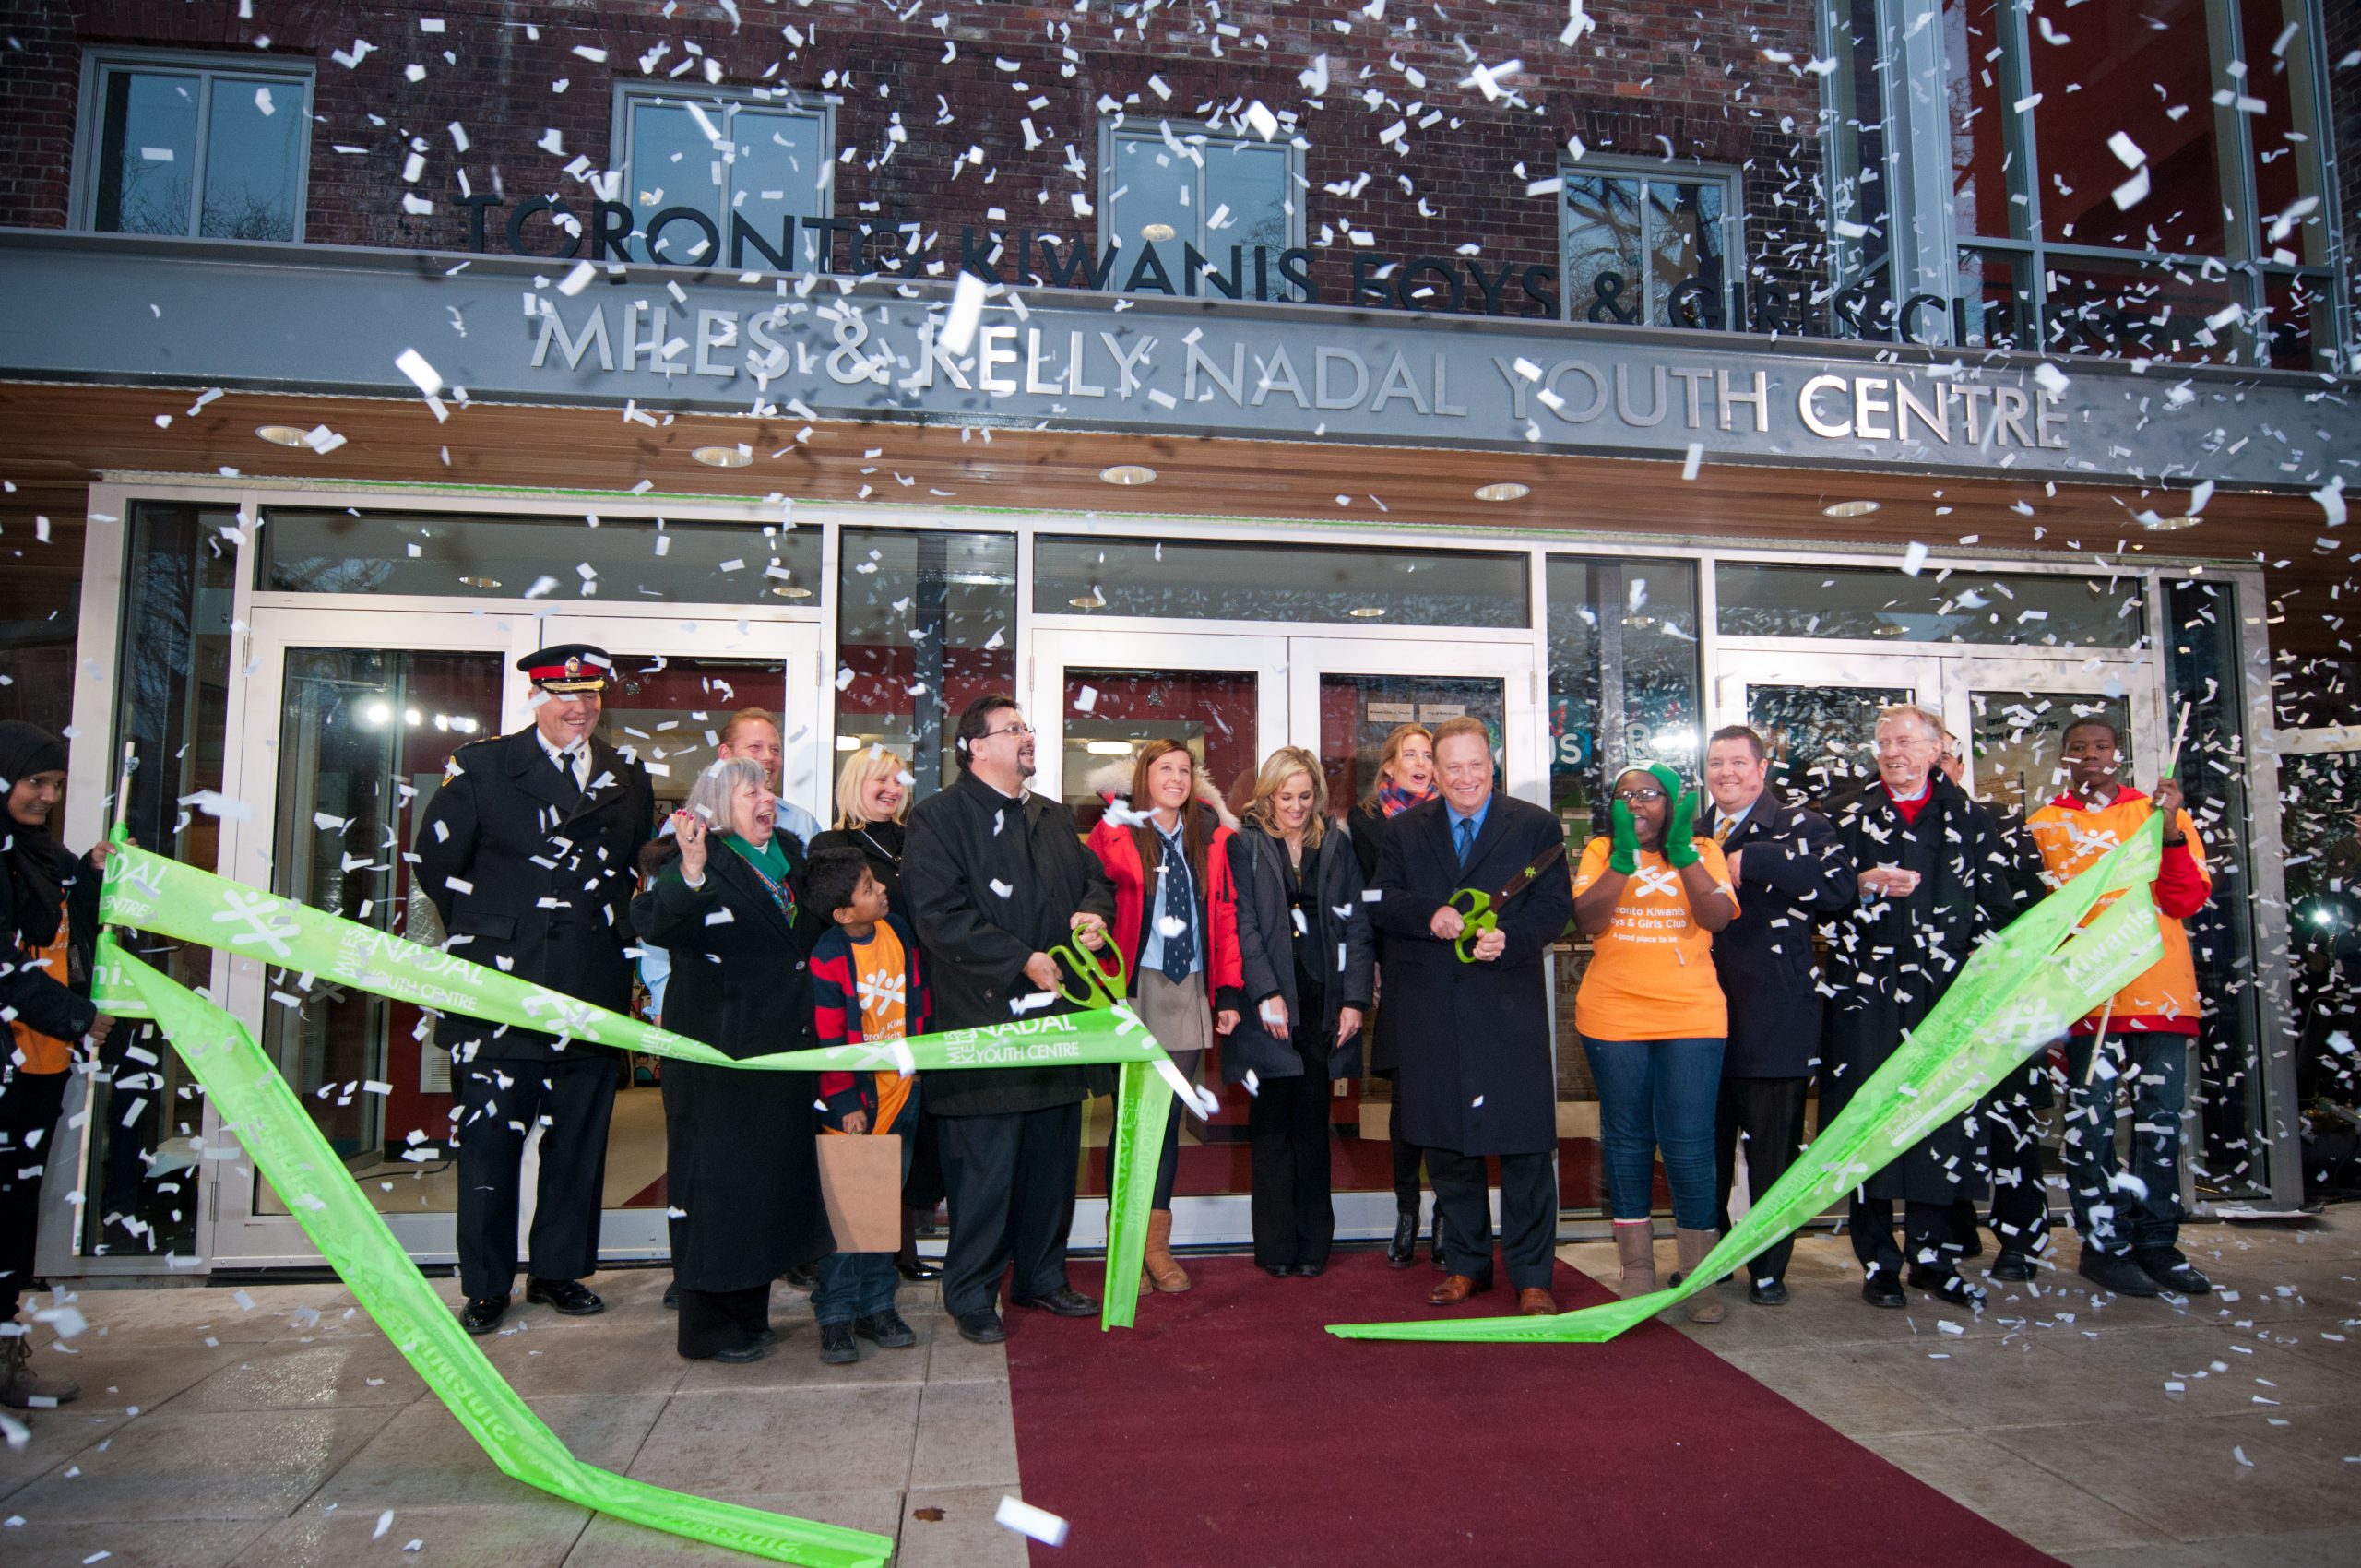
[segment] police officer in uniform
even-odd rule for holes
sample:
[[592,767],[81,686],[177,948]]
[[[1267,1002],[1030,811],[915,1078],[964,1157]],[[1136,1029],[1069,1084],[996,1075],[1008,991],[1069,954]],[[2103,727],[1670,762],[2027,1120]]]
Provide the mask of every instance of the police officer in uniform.
[[[599,647],[576,643],[541,649],[518,664],[534,684],[532,727],[459,748],[421,820],[416,847],[418,880],[437,908],[456,955],[616,1012],[629,1008],[628,915],[636,851],[651,831],[654,797],[646,769],[594,734],[612,660]],[[570,1316],[600,1313],[605,1303],[580,1281],[596,1269],[607,1135],[617,1075],[613,1052],[598,1045],[451,1015],[440,1026],[453,1054],[458,1156],[457,1243],[466,1303],[460,1321],[470,1335],[493,1332],[508,1309],[516,1272],[520,1165],[528,1131],[543,1126],[527,1299]]]

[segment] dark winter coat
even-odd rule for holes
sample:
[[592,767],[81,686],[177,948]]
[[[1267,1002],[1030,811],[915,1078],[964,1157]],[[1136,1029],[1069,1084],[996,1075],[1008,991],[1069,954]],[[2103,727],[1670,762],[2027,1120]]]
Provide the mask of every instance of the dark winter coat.
[[[1228,841],[1244,996],[1240,1023],[1222,1046],[1222,1075],[1226,1082],[1240,1083],[1250,1068],[1261,1080],[1302,1076],[1305,1061],[1295,1040],[1273,1038],[1260,1025],[1260,1004],[1275,996],[1285,1004],[1290,1032],[1311,1029],[1330,1042],[1326,1077],[1358,1077],[1361,1073],[1362,1038],[1335,1041],[1339,1011],[1347,1005],[1369,1013],[1374,979],[1374,939],[1358,862],[1347,835],[1332,829],[1303,854],[1299,875],[1317,901],[1309,933],[1296,931],[1287,892],[1287,848],[1284,841],[1249,821]],[[1298,996],[1296,952],[1299,943],[1309,943],[1321,972],[1328,973],[1322,1018],[1306,1020]]]
[[[742,1070],[672,1061],[664,1066],[668,1202],[685,1216],[673,1224],[675,1279],[686,1289],[713,1292],[752,1289],[835,1249],[820,1194],[816,1152],[818,1074]],[[753,868],[717,837],[711,838],[703,886],[688,888],[675,855],[631,906],[638,930],[670,954],[665,1027],[737,1059],[813,1047],[813,1007],[806,949]]]
[[[421,818],[416,840],[416,880],[433,902],[457,956],[620,1013],[630,1009],[632,971],[623,951],[634,938],[629,912],[638,853],[652,829],[653,795],[645,768],[595,736],[590,740],[589,787],[568,805],[569,789],[531,729],[461,746]],[[552,1037],[514,1028],[502,1030],[454,1016],[441,1033],[445,1045],[475,1044],[475,1060],[540,1060],[553,1054]],[[576,1040],[567,1050],[575,1054],[606,1049]]]
[[[1393,818],[1370,814],[1356,803],[1346,814],[1347,828],[1365,885],[1373,885],[1382,855],[1382,845]],[[1381,999],[1370,1030],[1369,1072],[1380,1076],[1392,1078],[1399,1062],[1399,1026],[1384,1008]],[[1374,942],[1373,956],[1381,980],[1386,969],[1388,942],[1383,931],[1373,929]],[[1382,983],[1372,989],[1382,991]]]
[[872,872],[888,895],[890,907],[895,912],[905,913],[901,883],[901,860],[905,848],[905,828],[902,823],[885,821],[853,829],[831,828],[814,835],[808,849],[814,858],[823,851],[836,849],[860,849]]
[[[1114,892],[1098,861],[1084,849],[1067,806],[1035,793],[1014,801],[969,774],[956,782],[919,803],[909,815],[902,872],[906,910],[924,952],[939,1031],[1005,1024],[1019,1016],[1011,1005],[1037,989],[1023,970],[1032,954],[1070,943],[1073,916],[1090,912],[1112,922]],[[1086,1098],[1091,1081],[1085,1067],[1052,1066],[929,1071],[926,1080],[927,1111],[939,1116],[1004,1114],[1074,1103]],[[1039,1016],[1074,1010],[1058,1000],[1024,1016]]]
[[[1857,873],[1888,864],[1920,873],[1918,887],[1906,898],[1863,895],[1857,906],[1832,923],[1829,979],[1834,990],[1825,1016],[1821,1072],[1821,1122],[1823,1126],[1843,1109],[1857,1087],[1898,1049],[1905,1033],[1924,1020],[1977,944],[2021,912],[2011,852],[1989,813],[1940,774],[1932,777],[1932,796],[1913,823],[1905,823],[1883,787],[1876,784],[1831,803],[1831,826]],[[1973,1107],[1934,1131],[1865,1183],[1870,1198],[1940,1203],[1983,1195],[1988,1181],[1983,1121]]]
[[1400,1056],[1395,1080],[1406,1142],[1473,1155],[1552,1152],[1556,1147],[1556,1096],[1546,955],[1572,917],[1571,876],[1563,861],[1554,864],[1497,912],[1508,947],[1496,961],[1461,963],[1453,945],[1431,935],[1430,920],[1454,890],[1469,886],[1495,896],[1525,869],[1563,845],[1563,830],[1551,813],[1496,792],[1464,870],[1458,863],[1444,801],[1432,800],[1400,814],[1386,830],[1376,884],[1375,922],[1385,938],[1384,1008],[1394,1011]]
[[1810,1075],[1820,1050],[1822,1016],[1821,979],[1814,952],[1814,926],[1853,909],[1858,897],[1854,867],[1826,817],[1766,790],[1721,845],[1726,855],[1742,853],[1738,917],[1713,937],[1714,968],[1728,1003],[1729,1026],[1722,1071],[1731,1077],[1803,1077]]

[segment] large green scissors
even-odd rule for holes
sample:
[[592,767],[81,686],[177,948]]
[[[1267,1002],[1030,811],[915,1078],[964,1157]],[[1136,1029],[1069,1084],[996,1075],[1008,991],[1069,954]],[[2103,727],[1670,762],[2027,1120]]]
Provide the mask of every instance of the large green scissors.
[[1499,930],[1499,909],[1538,878],[1541,873],[1562,858],[1566,848],[1561,840],[1536,862],[1526,866],[1496,894],[1471,887],[1455,890],[1444,901],[1444,906],[1459,910],[1463,918],[1463,933],[1453,944],[1460,962],[1474,963],[1474,944],[1482,934]]
[[[1054,990],[1068,1004],[1087,1010],[1107,1010],[1121,1003],[1128,992],[1128,968],[1111,931],[1108,931],[1099,955],[1092,955],[1077,943],[1062,944],[1048,950],[1050,957],[1075,977],[1079,990],[1069,990],[1062,973]],[[1112,976],[1097,959],[1102,956],[1114,958]]]

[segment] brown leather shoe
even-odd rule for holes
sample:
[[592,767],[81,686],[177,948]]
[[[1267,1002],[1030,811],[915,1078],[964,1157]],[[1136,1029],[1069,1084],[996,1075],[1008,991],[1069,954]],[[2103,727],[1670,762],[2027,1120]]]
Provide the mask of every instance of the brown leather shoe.
[[1449,1306],[1463,1304],[1474,1295],[1490,1290],[1493,1282],[1488,1277],[1479,1279],[1453,1273],[1446,1276],[1442,1282],[1430,1293],[1429,1301],[1431,1306]]
[[1518,1292],[1518,1310],[1521,1314],[1540,1316],[1558,1315],[1560,1309],[1549,1290],[1538,1288],[1526,1288]]

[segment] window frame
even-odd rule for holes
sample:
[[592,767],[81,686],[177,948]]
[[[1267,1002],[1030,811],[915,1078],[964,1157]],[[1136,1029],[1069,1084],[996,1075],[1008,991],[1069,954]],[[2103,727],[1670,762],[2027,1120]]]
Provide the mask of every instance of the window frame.
[[[214,51],[107,46],[83,49],[68,202],[69,226],[79,232],[124,233],[127,231],[99,229],[95,220],[100,184],[99,164],[105,132],[104,90],[110,75],[126,70],[197,76],[201,81],[196,114],[196,146],[193,156],[189,225],[181,236],[136,235],[133,237],[205,239],[212,243],[305,244],[309,201],[309,180],[316,95],[317,67],[313,60],[231,54]],[[292,233],[284,241],[227,241],[202,234],[205,165],[209,134],[208,120],[215,77],[274,77],[301,87],[303,98],[295,176],[296,203]]]
[[[1304,149],[1292,136],[1265,139],[1247,132],[1219,129],[1205,120],[1168,116],[1136,117],[1114,112],[1102,116],[1099,127],[1095,239],[1098,256],[1121,250],[1121,236],[1112,222],[1116,191],[1126,187],[1117,180],[1117,143],[1128,137],[1163,145],[1160,127],[1169,126],[1183,145],[1214,144],[1266,146],[1281,150],[1287,162],[1285,213],[1287,223],[1286,249],[1305,249],[1309,204]],[[1205,169],[1201,160],[1192,160],[1197,168],[1191,206],[1198,220],[1198,241],[1204,241]],[[1210,259],[1214,252],[1202,243],[1194,246]],[[1117,282],[1118,273],[1110,269],[1110,288]],[[1177,234],[1173,244],[1191,243]]]
[[[716,268],[726,267],[732,186],[726,188],[716,224],[722,240],[721,253],[702,262],[667,262],[648,249],[634,177],[633,109],[639,104],[689,104],[725,110],[722,133],[735,140],[732,125],[737,109],[749,108],[805,117],[817,122],[824,150],[823,165],[833,165],[838,157],[836,95],[807,93],[789,89],[617,79],[612,83],[609,144],[611,166],[621,180],[614,197],[633,211],[633,226],[625,243],[636,239],[647,265]],[[811,217],[832,220],[836,215],[836,181],[833,175],[819,192],[819,209]],[[665,207],[690,205],[668,200]],[[824,256],[818,271],[828,271]]]
[[[1724,213],[1720,222],[1726,265],[1722,304],[1725,331],[1744,330],[1744,288],[1749,267],[1745,244],[1744,174],[1738,167],[1695,160],[1670,160],[1591,151],[1577,159],[1561,154],[1559,162],[1560,187],[1555,194],[1561,320],[1590,323],[1587,301],[1578,308],[1572,285],[1571,218],[1564,181],[1585,176],[1648,183],[1718,184],[1723,187]],[[1714,330],[1709,327],[1689,327],[1676,319],[1650,320],[1647,314],[1653,307],[1649,281],[1643,275],[1640,283],[1641,320],[1630,323],[1599,323],[1661,329]],[[1652,256],[1653,211],[1643,191],[1641,203],[1640,253],[1644,266]]]

